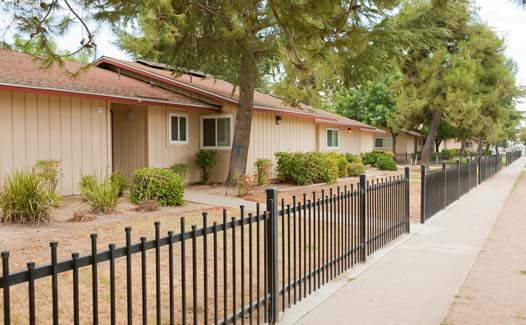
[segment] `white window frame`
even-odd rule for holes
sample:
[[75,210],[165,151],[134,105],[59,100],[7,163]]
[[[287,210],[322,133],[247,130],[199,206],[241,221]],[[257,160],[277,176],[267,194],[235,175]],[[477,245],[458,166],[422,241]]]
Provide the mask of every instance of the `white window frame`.
[[[217,115],[200,115],[200,149],[232,149],[233,138],[234,132],[234,121],[233,114],[221,114]],[[203,142],[204,123],[204,119],[214,119],[215,123],[216,135],[215,133],[216,141],[217,145],[217,118],[230,118],[230,146],[204,146]]]
[[[376,137],[375,136],[373,145],[374,149],[392,149],[392,137]],[[383,144],[385,139],[390,139],[391,141],[391,146],[385,147],[387,146],[377,147],[376,145],[376,141],[377,139],[381,139],[383,140],[382,142]]]
[[[169,145],[175,145],[188,144],[189,142],[189,132],[188,127],[189,125],[188,114],[176,112],[169,112],[168,115],[168,141]],[[184,117],[186,122],[186,129],[185,127],[186,135],[186,140],[184,141],[177,140],[177,141],[172,140],[172,117],[178,117],[178,122],[179,124],[179,119],[180,117]],[[178,136],[180,135],[179,133]]]
[[[340,130],[337,128],[326,128],[326,148],[330,150],[338,150],[339,148],[339,134]],[[338,146],[334,147],[335,146],[329,146],[328,143],[328,131],[336,131],[338,135]]]

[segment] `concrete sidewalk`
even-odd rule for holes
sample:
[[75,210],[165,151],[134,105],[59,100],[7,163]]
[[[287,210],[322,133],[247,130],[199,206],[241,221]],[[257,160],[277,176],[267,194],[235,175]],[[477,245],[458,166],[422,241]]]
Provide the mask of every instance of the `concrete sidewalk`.
[[[512,165],[503,169],[500,173],[473,190],[442,212],[434,216],[423,227],[412,227],[411,234],[384,256],[354,279],[349,275],[348,283],[335,293],[328,297],[321,297],[325,294],[320,291],[285,313],[281,323],[316,324],[439,324],[443,321],[454,298],[467,276],[521,170],[526,160],[522,157]],[[316,301],[324,300],[315,307]]]

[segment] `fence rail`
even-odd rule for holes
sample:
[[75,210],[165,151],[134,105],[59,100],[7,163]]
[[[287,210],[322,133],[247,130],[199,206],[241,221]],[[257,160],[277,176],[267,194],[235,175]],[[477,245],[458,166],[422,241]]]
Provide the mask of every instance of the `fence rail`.
[[[180,229],[178,233],[169,231],[162,237],[160,222],[155,223],[155,238],[151,240],[141,237],[139,242],[132,243],[132,228],[125,228],[125,245],[120,248],[111,243],[106,250],[99,250],[96,234],[91,235],[91,254],[83,256],[73,252],[70,259],[58,262],[58,243],[50,243],[51,264],[36,267],[35,263],[27,263],[27,269],[10,273],[10,253],[2,252],[2,275],[0,279],[3,301],[3,323],[8,324],[21,321],[36,324],[50,321],[54,324],[63,323],[132,323],[138,321],[176,324],[229,324],[238,321],[252,323],[275,323],[280,314],[357,263],[365,261],[368,256],[409,230],[409,168],[405,168],[405,175],[370,181],[362,174],[358,186],[340,187],[303,196],[290,202],[278,198],[278,192],[274,189],[267,190],[266,211],[261,211],[259,202],[255,214],[247,213],[242,206],[237,217],[230,217],[224,209],[221,222],[210,223],[206,212],[202,216],[202,227],[193,225],[188,229],[184,218],[180,218]],[[12,302],[12,294],[28,294]],[[16,306],[16,316],[11,315]]]
[[[421,165],[421,223],[425,223],[425,221],[441,210],[448,206],[475,187],[500,171],[503,166],[503,155],[494,155],[486,157],[478,157],[475,159],[468,159],[464,163],[457,160],[455,165],[448,165],[443,161],[442,167],[437,169],[428,169],[426,165]],[[506,152],[505,165],[508,166],[522,156],[521,151]]]

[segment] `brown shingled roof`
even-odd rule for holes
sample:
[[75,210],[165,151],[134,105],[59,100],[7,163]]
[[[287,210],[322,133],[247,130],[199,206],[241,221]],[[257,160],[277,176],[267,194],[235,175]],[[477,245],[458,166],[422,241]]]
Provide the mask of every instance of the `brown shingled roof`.
[[[102,57],[96,63],[97,65],[108,64],[116,66],[122,69],[128,69],[131,71],[144,74],[162,81],[171,83],[184,88],[190,91],[195,91],[205,96],[215,97],[216,100],[227,102],[233,104],[238,104],[239,89],[235,89],[231,83],[208,76],[198,76],[194,74],[185,74],[174,76],[173,72],[169,69],[165,69],[166,65],[145,61],[134,62],[106,57]],[[291,106],[278,97],[256,91],[254,95],[254,108],[267,111],[272,111],[309,116],[315,118],[317,122],[328,124],[348,126],[353,126],[377,132],[383,133],[383,131],[379,130],[374,127],[349,118],[344,117],[334,113],[311,107],[307,105]]]
[[33,91],[43,91],[51,93],[68,94],[75,94],[80,96],[97,97],[119,102],[127,102],[173,106],[212,109],[217,108],[205,103],[149,84],[135,79],[118,74],[108,70],[93,66],[75,76],[70,75],[80,68],[80,63],[68,61],[64,61],[64,68],[55,64],[45,69],[36,57],[15,51],[0,49],[0,88],[16,90]]

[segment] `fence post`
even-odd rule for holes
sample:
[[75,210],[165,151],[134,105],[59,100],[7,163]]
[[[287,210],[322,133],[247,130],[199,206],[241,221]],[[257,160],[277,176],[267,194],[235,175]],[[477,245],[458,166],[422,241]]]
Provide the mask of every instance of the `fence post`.
[[467,159],[467,176],[468,182],[467,182],[468,184],[467,191],[468,193],[471,189],[470,171],[471,169],[470,164],[471,166],[471,156],[468,161]]
[[[457,176],[458,184],[457,201],[460,197],[461,187],[461,171],[460,167],[461,163],[461,160],[457,160]],[[462,159],[461,157],[460,159]]]
[[425,194],[426,186],[426,165],[421,165],[421,203],[420,220],[422,224],[425,223],[426,218],[425,214],[426,208],[426,192]]
[[270,297],[268,309],[268,321],[271,325],[277,323],[279,314],[278,307],[278,301],[279,297],[278,292],[278,216],[277,210],[278,194],[277,188],[268,188],[266,191],[266,209],[268,212],[270,217],[267,221],[267,242],[264,244],[267,245],[267,260],[268,270],[266,275]]
[[410,231],[410,169],[409,167],[405,167],[405,178],[406,182],[405,193],[406,197],[405,198],[405,207],[406,227],[406,232],[409,233]]
[[360,242],[360,261],[365,263],[366,259],[366,252],[367,252],[366,248],[367,244],[366,231],[367,227],[366,222],[366,213],[367,215],[366,206],[366,194],[367,188],[366,181],[366,177],[365,173],[360,175],[359,192],[359,197],[360,207],[359,212],[360,212],[359,216],[360,230],[359,236]]
[[480,154],[477,158],[477,169],[478,173],[477,171],[478,176],[477,185],[479,185],[481,181],[481,158]]
[[3,297],[4,319],[4,324],[11,324],[10,311],[10,294],[9,271],[9,252],[5,251],[1,253],[2,262],[2,266],[3,288]]
[[442,162],[443,183],[444,198],[443,203],[443,207],[441,208],[446,208],[447,206],[447,173],[446,169],[447,167],[445,162]]

